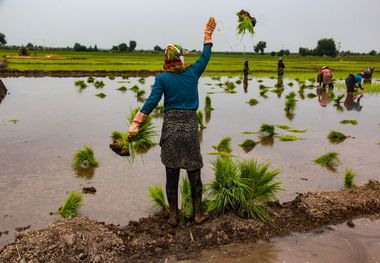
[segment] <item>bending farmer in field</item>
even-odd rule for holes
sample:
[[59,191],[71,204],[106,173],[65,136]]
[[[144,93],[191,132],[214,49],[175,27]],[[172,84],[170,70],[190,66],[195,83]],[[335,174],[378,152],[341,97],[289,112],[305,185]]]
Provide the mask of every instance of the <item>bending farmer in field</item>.
[[330,68],[326,66],[325,66],[323,67],[322,67],[318,75],[318,79],[319,85],[323,84],[323,88],[325,88],[327,85],[329,89],[333,89],[334,88],[332,80],[332,72]]
[[285,65],[283,62],[283,61],[282,57],[279,57],[278,60],[278,66],[277,64],[278,70],[278,77],[282,77],[284,73]]
[[355,88],[360,88],[362,91],[363,89],[361,85],[363,82],[363,76],[362,78],[363,73],[359,74],[361,75],[357,74],[351,74],[347,77],[345,81],[347,89],[347,92],[354,92],[355,90]]
[[216,25],[215,19],[211,17],[205,26],[204,37],[204,45],[201,57],[193,64],[189,66],[183,63],[183,59],[184,51],[181,46],[174,44],[169,44],[165,51],[165,56],[164,73],[157,76],[151,93],[141,110],[136,116],[132,124],[129,128],[129,136],[134,136],[138,134],[140,126],[157,105],[164,93],[164,118],[160,142],[161,150],[161,160],[166,168],[166,193],[170,208],[170,217],[168,222],[173,226],[178,225],[178,185],[180,169],[186,169],[190,181],[195,223],[200,224],[209,217],[202,214],[202,190],[201,173],[200,169],[204,166],[200,149],[200,145],[196,112],[199,106],[198,89],[198,80],[205,69],[211,56],[212,40],[212,34]]

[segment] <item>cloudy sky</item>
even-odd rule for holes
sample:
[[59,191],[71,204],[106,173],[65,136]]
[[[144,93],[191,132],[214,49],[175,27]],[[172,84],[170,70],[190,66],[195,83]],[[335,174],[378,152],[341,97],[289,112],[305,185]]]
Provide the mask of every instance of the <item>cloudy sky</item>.
[[[214,39],[214,51],[231,51],[252,50],[253,45],[262,40],[267,42],[267,51],[277,51],[282,48],[297,51],[300,46],[314,48],[320,38],[334,38],[337,44],[340,43],[341,50],[349,50],[357,52],[368,52],[373,49],[380,51],[380,34],[378,29],[380,25],[380,0],[264,0],[260,1],[246,0],[140,0],[134,1],[122,0],[0,0],[0,32],[5,33],[8,44],[25,45],[29,42],[39,45],[54,46],[73,46],[76,41],[87,46],[96,44],[101,48],[109,48],[113,45],[132,40],[137,41],[137,49],[152,49],[156,44],[162,47],[171,42],[179,43],[189,49],[201,49],[203,27],[209,16],[214,16],[218,24]],[[256,33],[253,37],[245,36],[242,41],[236,35],[237,13],[241,8],[249,11],[257,20]]]

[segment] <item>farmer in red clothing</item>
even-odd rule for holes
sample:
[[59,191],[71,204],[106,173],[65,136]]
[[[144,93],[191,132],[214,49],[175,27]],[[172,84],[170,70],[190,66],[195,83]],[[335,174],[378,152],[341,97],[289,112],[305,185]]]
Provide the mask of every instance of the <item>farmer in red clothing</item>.
[[334,88],[332,80],[332,72],[330,68],[326,66],[325,66],[323,67],[322,67],[319,73],[318,78],[319,85],[323,84],[323,88],[327,87],[326,86],[330,89],[330,88],[332,89]]

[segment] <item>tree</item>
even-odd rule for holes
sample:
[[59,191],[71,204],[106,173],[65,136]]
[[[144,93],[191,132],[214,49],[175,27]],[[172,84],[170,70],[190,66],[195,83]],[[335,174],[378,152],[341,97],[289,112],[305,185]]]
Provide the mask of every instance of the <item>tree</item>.
[[3,45],[5,45],[7,42],[5,38],[5,35],[2,33],[0,33],[0,46]]
[[132,40],[129,42],[129,51],[132,52],[134,51],[137,45],[136,41]]
[[319,56],[323,56],[336,57],[338,53],[337,49],[336,48],[335,42],[332,38],[328,39],[324,38],[319,40],[317,46],[315,50],[315,54]]
[[271,56],[276,56],[278,54],[274,51],[272,51],[271,54]]
[[290,51],[287,49],[283,50],[285,49],[281,49],[277,54],[279,56],[290,55]]
[[154,52],[161,52],[164,50],[159,46],[158,45],[154,46],[154,50],[153,48]]
[[94,52],[98,52],[98,49],[96,43],[93,49]]
[[32,49],[34,48],[34,45],[32,43],[28,43],[26,46],[27,48]]
[[120,45],[119,43],[118,50],[120,52],[127,52],[128,50],[128,45],[125,43],[121,43]]
[[256,53],[261,52],[262,56],[264,52],[264,50],[266,47],[266,42],[264,41],[259,41],[255,47],[254,45],[254,50]]
[[368,54],[368,55],[375,56],[377,54],[376,50],[371,50]]
[[306,48],[300,47],[299,50],[299,55],[302,56],[308,56],[313,54],[313,50]]
[[78,43],[75,43],[74,46],[74,51],[87,51],[87,47]]
[[111,51],[115,51],[118,52],[119,51],[119,47],[117,46],[112,46]]

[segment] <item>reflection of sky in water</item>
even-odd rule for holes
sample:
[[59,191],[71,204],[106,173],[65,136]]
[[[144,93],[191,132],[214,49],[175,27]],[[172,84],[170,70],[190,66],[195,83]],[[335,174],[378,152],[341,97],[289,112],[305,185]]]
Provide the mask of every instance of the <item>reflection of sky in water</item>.
[[[133,166],[109,149],[111,131],[126,131],[128,111],[140,104],[130,89],[124,93],[116,89],[122,86],[131,87],[136,84],[148,93],[155,78],[149,77],[144,85],[138,84],[138,78],[108,80],[104,77],[105,87],[99,91],[91,85],[80,92],[74,85],[75,78],[6,78],[4,82],[10,93],[0,105],[0,211],[0,216],[9,215],[0,221],[0,230],[12,230],[16,227],[31,224],[33,228],[42,227],[55,218],[48,213],[56,210],[63,202],[67,192],[93,186],[98,190],[93,197],[86,194],[81,214],[108,222],[126,224],[129,220],[147,216],[152,210],[147,188],[156,184],[165,184],[164,168],[160,161],[160,147],[156,146],[141,158],[137,157]],[[298,92],[298,84],[295,80],[283,79],[284,90],[274,89],[277,79],[264,79],[260,84],[256,78],[249,81],[246,94],[244,90],[244,81],[236,86],[236,94],[224,94],[217,81],[203,77],[200,81],[200,109],[203,109],[206,93],[211,92],[213,110],[205,123],[207,127],[201,132],[202,141],[201,145],[205,166],[201,173],[205,182],[213,178],[209,162],[217,157],[206,154],[215,150],[211,147],[217,144],[222,137],[231,136],[234,155],[241,158],[256,158],[260,161],[272,161],[272,167],[282,171],[279,177],[286,191],[280,193],[281,201],[293,199],[297,192],[321,190],[336,190],[342,188],[344,169],[351,168],[360,175],[356,179],[358,184],[377,177],[372,172],[380,169],[379,157],[380,125],[378,107],[379,95],[366,94],[360,99],[361,111],[354,110],[346,111],[343,98],[337,107],[332,99],[322,108],[316,87],[305,88],[302,94]],[[247,153],[239,145],[246,139],[261,140],[257,134],[242,134],[243,131],[257,131],[262,123],[285,124],[300,129],[309,129],[306,133],[295,134],[303,139],[293,142],[282,142],[277,139],[257,145]],[[86,144],[92,147],[100,164],[92,174],[83,176],[71,168],[72,154]],[[336,151],[340,153],[341,164],[335,174],[316,165],[311,161],[328,151]],[[330,144],[326,137],[329,130],[336,130],[355,137],[340,144]],[[291,90],[297,93],[295,110],[287,115],[284,111],[285,97]],[[345,119],[357,119],[359,126],[343,125],[338,122]],[[259,84],[271,87],[260,97]],[[160,134],[162,118],[157,117],[154,121]],[[245,102],[252,98],[258,99],[259,104],[252,106]],[[345,93],[345,89],[334,89],[335,97]],[[107,96],[104,100],[93,95],[103,91]],[[12,238],[11,234],[0,238],[0,244]],[[277,128],[277,133],[283,135],[292,134]],[[221,82],[238,80],[221,77]],[[15,124],[8,120],[18,120]],[[295,86],[289,87],[291,81]]]

